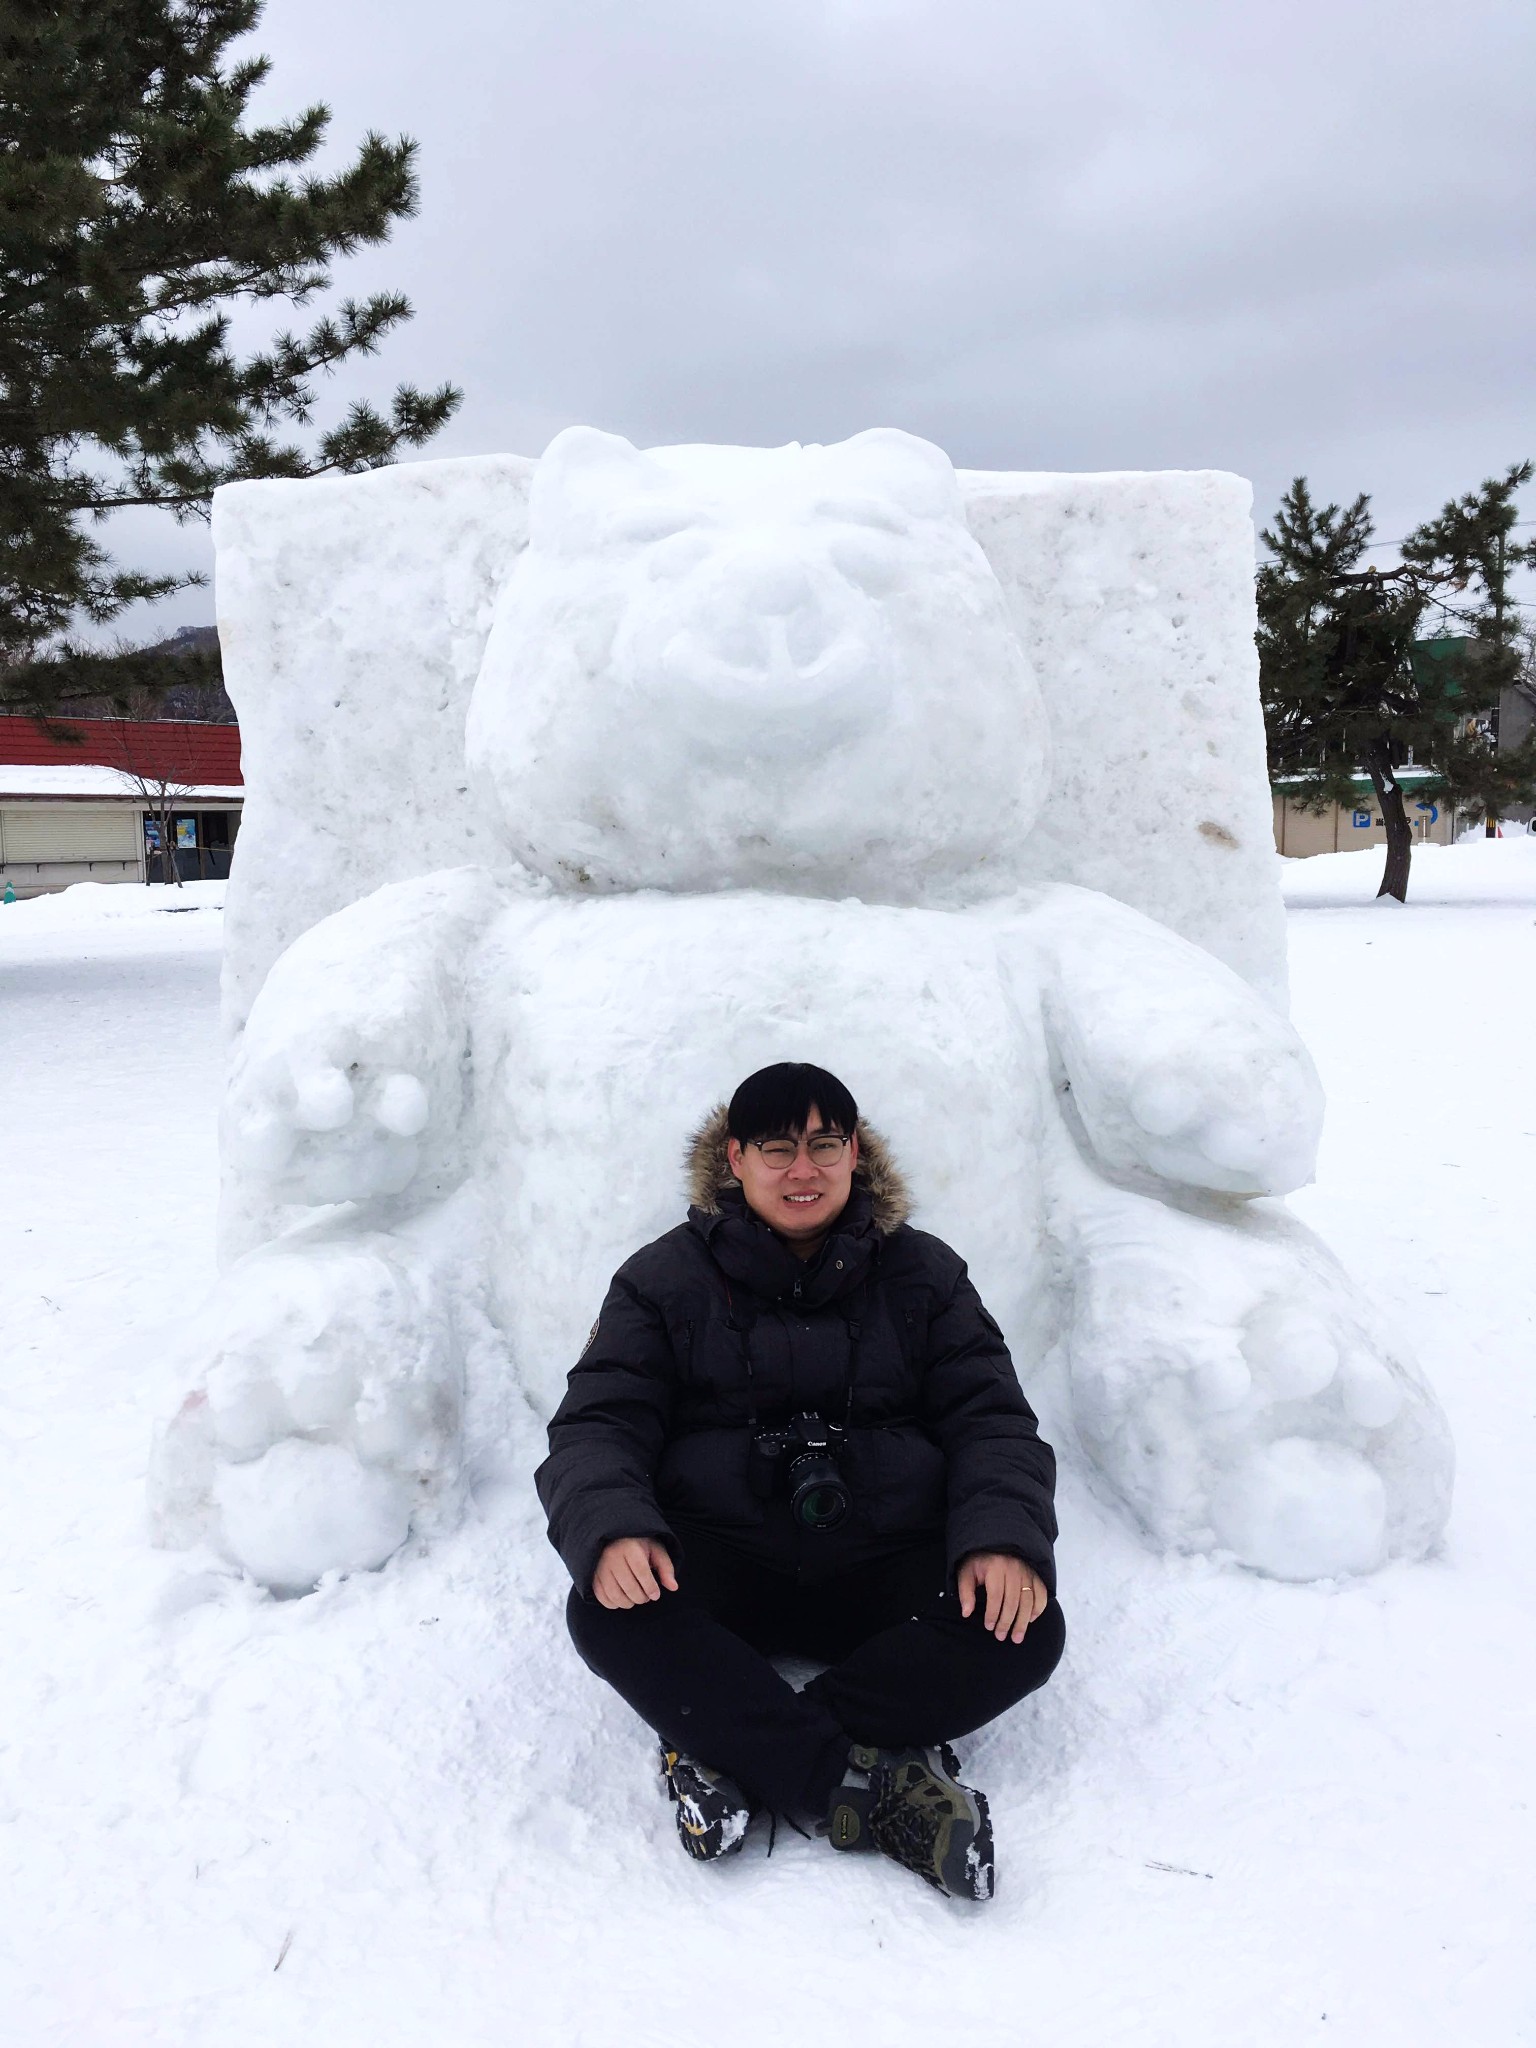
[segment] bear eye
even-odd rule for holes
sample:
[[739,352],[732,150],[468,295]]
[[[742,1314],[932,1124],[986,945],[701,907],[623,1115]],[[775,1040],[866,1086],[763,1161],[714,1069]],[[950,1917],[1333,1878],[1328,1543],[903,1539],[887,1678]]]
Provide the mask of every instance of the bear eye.
[[817,518],[887,535],[905,536],[908,531],[908,523],[897,511],[877,500],[827,500],[816,505]]
[[686,532],[698,523],[698,514],[690,508],[660,503],[636,507],[616,516],[608,526],[608,538],[634,544],[650,544],[670,539]]
[[883,537],[870,530],[841,533],[831,540],[829,552],[833,564],[848,581],[871,596],[881,596],[896,588],[903,579],[903,571],[897,553]]
[[663,538],[653,546],[644,564],[647,572],[652,578],[664,579],[685,574],[710,552],[710,543],[707,535],[696,530],[683,530]]

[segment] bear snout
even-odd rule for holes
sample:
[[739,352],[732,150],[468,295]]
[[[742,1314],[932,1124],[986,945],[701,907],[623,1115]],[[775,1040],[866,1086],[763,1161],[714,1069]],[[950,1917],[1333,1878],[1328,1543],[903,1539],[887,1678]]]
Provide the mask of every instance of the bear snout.
[[827,561],[784,550],[754,549],[719,558],[653,597],[646,619],[636,619],[614,648],[615,661],[633,687],[671,712],[726,720],[738,736],[744,727],[781,723],[787,715],[814,710],[820,729],[828,719],[847,732],[878,712],[890,694],[886,640],[877,608]]
[[867,637],[825,618],[798,614],[739,622],[729,634],[689,625],[667,639],[649,673],[635,678],[648,695],[678,712],[727,719],[736,731],[747,725],[784,726],[793,713],[815,713],[820,728],[830,718],[840,730],[849,730],[877,711],[886,694],[882,662]]

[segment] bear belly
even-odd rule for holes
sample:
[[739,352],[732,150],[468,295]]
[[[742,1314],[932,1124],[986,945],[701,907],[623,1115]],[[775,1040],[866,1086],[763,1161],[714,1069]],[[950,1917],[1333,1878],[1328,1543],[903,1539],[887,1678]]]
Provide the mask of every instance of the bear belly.
[[487,1201],[493,1310],[510,1338],[521,1384],[543,1412],[554,1407],[616,1268],[636,1249],[684,1219],[684,1152],[697,1124],[753,1070],[776,1061],[807,1059],[838,1073],[890,1145],[913,1191],[913,1220],[959,1250],[1026,1373],[1047,1330],[1041,1161],[1047,1070],[1036,1007],[1023,1015],[1005,989],[991,932],[979,917],[744,893],[677,898],[656,894],[546,902],[509,909],[489,936],[472,1000],[476,1174]]

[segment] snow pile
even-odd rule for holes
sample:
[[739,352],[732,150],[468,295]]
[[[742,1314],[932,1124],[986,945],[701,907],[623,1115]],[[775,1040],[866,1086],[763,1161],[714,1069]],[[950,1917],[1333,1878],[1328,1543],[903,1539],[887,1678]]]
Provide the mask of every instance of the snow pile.
[[0,906],[0,945],[7,935],[30,937],[46,931],[71,927],[94,927],[127,919],[141,919],[168,912],[219,911],[224,906],[226,881],[189,881],[178,888],[173,884],[107,884],[86,882],[74,884],[65,889]]
[[[1429,905],[1473,905],[1536,901],[1536,837],[1524,833],[1493,840],[1479,837],[1451,848],[1430,842],[1414,847],[1406,908]],[[1397,908],[1396,899],[1378,897],[1385,855],[1381,847],[1296,859],[1277,859],[1285,901],[1297,907],[1330,908],[1379,903],[1389,911]]]
[[[1316,1074],[1294,1031],[1245,979],[1168,924],[1216,929],[1264,888],[1244,964],[1261,981],[1279,905],[1247,803],[1262,772],[1255,702],[1219,672],[1251,618],[1234,583],[1236,486],[1101,479],[1096,512],[1064,486],[972,479],[1010,588],[970,532],[963,490],[939,449],[889,430],[831,448],[637,450],[578,428],[557,438],[533,481],[525,543],[488,623],[467,726],[481,862],[393,881],[302,930],[243,1009],[274,924],[237,923],[230,977],[238,1036],[224,1121],[226,1245],[243,1253],[192,1342],[194,1391],[165,1436],[154,1496],[166,1539],[205,1543],[287,1591],[330,1570],[371,1567],[412,1528],[436,1527],[457,1496],[459,1358],[478,1413],[552,1408],[615,1266],[675,1220],[674,1165],[687,1134],[745,1073],[774,1059],[812,1058],[842,1073],[910,1171],[923,1223],[963,1249],[1029,1383],[1060,1373],[1095,1471],[1165,1549],[1220,1551],[1283,1578],[1349,1574],[1432,1548],[1449,1507],[1450,1443],[1431,1393],[1319,1245],[1281,1211],[1247,1205],[1309,1179],[1322,1112]],[[1109,893],[1062,881],[1063,840],[1025,836],[1051,758],[1046,713],[1018,633],[1050,504],[1087,536],[1047,556],[1086,651],[1120,638],[1115,700],[1143,739],[1134,776],[1155,786],[1205,716],[1204,864],[1187,859],[1188,814],[1135,856],[1178,884],[1155,921]],[[344,582],[325,591],[328,642],[350,675],[389,617],[418,657],[456,616],[460,675],[494,562],[506,562],[514,475],[492,467],[471,481],[500,496],[453,614],[441,581],[393,581],[411,523],[438,519],[434,483],[369,482],[359,505],[392,514],[370,587],[340,517],[346,495],[238,494],[221,526],[243,615],[267,653],[301,633],[294,547],[259,510],[283,507]],[[309,771],[280,772],[313,735],[273,728],[245,757],[258,815],[282,815]],[[350,807],[322,897],[353,888],[382,845],[379,819]],[[1214,565],[1203,587],[1164,530],[1179,503]],[[1086,685],[1061,626],[1042,637],[1058,695]],[[267,897],[273,879],[244,833],[232,902]],[[1074,803],[1095,733],[1067,719]],[[1182,560],[1200,632],[1156,580]],[[400,774],[384,816],[406,815],[423,793]],[[1097,839],[1082,854],[1107,884],[1118,872]],[[1099,786],[1118,801],[1129,769],[1122,751]],[[1135,602],[1104,600],[1113,573],[1129,578]],[[240,632],[225,642],[238,697]],[[476,1349],[487,1310],[500,1340]],[[473,497],[454,498],[463,539]],[[417,700],[401,723],[426,735]]]

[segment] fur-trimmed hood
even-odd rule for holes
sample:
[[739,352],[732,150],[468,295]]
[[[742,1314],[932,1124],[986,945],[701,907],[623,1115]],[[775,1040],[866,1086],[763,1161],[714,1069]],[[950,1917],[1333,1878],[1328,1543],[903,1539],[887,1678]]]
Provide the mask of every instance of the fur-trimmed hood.
[[[870,1198],[872,1225],[884,1237],[908,1220],[912,1206],[908,1187],[886,1141],[861,1118],[858,1126],[859,1158],[854,1177],[856,1185],[864,1186]],[[720,1214],[719,1194],[739,1186],[728,1164],[727,1104],[720,1103],[709,1113],[690,1141],[686,1157],[690,1204],[706,1215]]]

